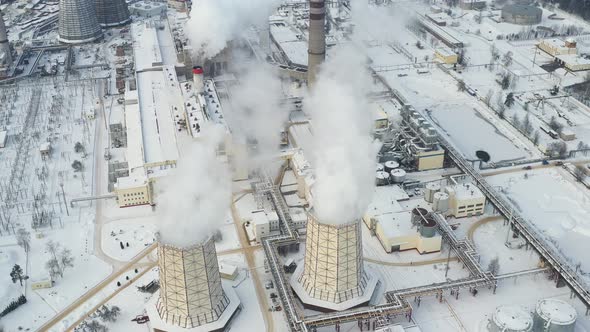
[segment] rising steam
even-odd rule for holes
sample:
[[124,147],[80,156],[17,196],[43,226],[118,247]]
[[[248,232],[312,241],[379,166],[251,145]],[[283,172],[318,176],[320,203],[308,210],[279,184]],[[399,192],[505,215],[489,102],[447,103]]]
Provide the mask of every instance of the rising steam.
[[269,15],[277,4],[281,1],[278,0],[200,0],[194,1],[190,14],[190,18],[187,24],[187,34],[196,53],[199,58],[208,59],[218,54],[227,46],[228,42],[236,38],[251,25],[258,25],[263,23],[268,20]]
[[288,118],[288,110],[280,104],[283,97],[280,79],[275,69],[269,65],[259,64],[250,67],[240,78],[239,86],[232,93],[234,107],[231,111],[233,134],[244,139],[248,138],[257,142],[257,154],[250,157],[253,167],[257,167],[266,162],[277,152],[280,144],[281,132]]
[[313,163],[316,175],[316,181],[313,188],[313,200],[315,213],[321,222],[335,224],[346,223],[362,217],[371,201],[374,183],[374,172],[376,152],[371,135],[373,120],[367,97],[368,90],[371,86],[371,80],[365,68],[366,59],[359,50],[351,46],[343,46],[331,52],[332,56],[322,66],[318,80],[306,103],[306,112],[311,114],[314,131],[314,140]]
[[216,149],[222,140],[222,129],[215,127],[202,128],[206,134],[200,141],[194,142],[178,162],[178,166],[171,175],[158,181],[162,188],[161,193],[157,198],[157,205],[159,210],[159,226],[160,240],[166,244],[182,247],[197,244],[206,239],[222,222],[229,208],[231,196],[231,189],[230,174],[226,164],[219,161],[216,155]]

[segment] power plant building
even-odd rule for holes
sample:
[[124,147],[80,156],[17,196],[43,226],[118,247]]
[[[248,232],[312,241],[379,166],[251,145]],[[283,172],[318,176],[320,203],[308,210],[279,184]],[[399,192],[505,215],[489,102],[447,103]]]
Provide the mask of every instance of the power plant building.
[[96,8],[96,12],[99,24],[103,27],[114,27],[124,25],[131,21],[130,14],[127,4],[125,0],[95,0]]
[[362,256],[361,220],[336,225],[320,223],[311,211],[308,216],[306,245],[304,263],[299,265],[291,279],[291,285],[296,294],[306,307],[324,311],[340,311],[368,303],[376,287],[377,278],[364,268]]
[[214,241],[211,237],[202,243],[184,248],[172,246],[160,242],[158,246],[158,257],[160,288],[159,292],[148,302],[146,310],[150,320],[151,330],[157,332],[178,331],[180,327],[185,331],[223,331],[240,306],[240,301],[232,287],[223,288],[221,278]]
[[94,0],[59,0],[59,22],[58,26],[59,36],[58,40],[63,43],[72,44],[76,44],[90,42],[94,41],[102,37],[102,30],[97,18],[96,8]]

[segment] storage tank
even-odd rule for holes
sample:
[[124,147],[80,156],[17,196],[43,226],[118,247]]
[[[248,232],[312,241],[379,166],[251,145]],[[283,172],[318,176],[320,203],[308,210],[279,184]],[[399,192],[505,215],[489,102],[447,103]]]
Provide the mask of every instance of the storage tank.
[[527,332],[532,331],[533,325],[533,320],[530,313],[519,306],[501,306],[496,309],[488,326],[488,330],[491,332]]
[[406,177],[406,171],[402,170],[404,169],[393,169],[390,174],[391,175],[391,179],[393,183],[402,183],[405,181]]
[[426,217],[428,213],[428,211],[427,210],[423,208],[418,207],[411,210],[411,221],[413,225],[418,225],[421,223],[422,219]]
[[386,172],[382,171],[378,171],[377,173],[376,171],[376,185],[379,186],[384,186],[389,184],[390,182],[390,174]]
[[431,238],[435,236],[436,234],[436,223],[432,217],[429,216],[424,219],[423,218],[421,222],[420,235],[423,237],[427,238]]
[[446,212],[449,208],[449,196],[447,193],[441,192],[435,192],[433,198],[433,210],[437,212]]
[[426,184],[425,189],[425,200],[430,203],[433,203],[434,195],[435,193],[440,191],[441,187],[439,183],[437,182],[431,182]]
[[391,160],[393,161],[389,161],[385,162],[384,167],[384,171],[388,172],[389,173],[393,170],[399,168],[399,163],[395,161]]
[[384,171],[384,165],[380,163],[377,163],[376,166],[376,170],[377,172]]
[[573,307],[565,301],[556,299],[545,299],[538,302],[537,303],[534,316],[534,330],[541,332],[573,332],[576,323],[577,313]]

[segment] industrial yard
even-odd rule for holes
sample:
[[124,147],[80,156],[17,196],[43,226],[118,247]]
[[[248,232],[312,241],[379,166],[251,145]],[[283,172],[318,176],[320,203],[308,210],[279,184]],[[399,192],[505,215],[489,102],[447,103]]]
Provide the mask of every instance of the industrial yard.
[[455,1],[339,0],[204,0],[200,1],[44,0],[0,3],[0,279],[0,331],[152,332],[267,331],[312,332],[345,331],[416,332],[461,331],[590,332],[590,261],[587,257],[590,204],[590,28],[585,7],[554,1],[459,0]]

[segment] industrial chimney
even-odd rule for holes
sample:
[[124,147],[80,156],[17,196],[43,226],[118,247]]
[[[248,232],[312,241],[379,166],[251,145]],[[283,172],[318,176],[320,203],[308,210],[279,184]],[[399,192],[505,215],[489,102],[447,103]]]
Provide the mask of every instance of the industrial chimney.
[[309,0],[309,4],[310,8],[309,13],[309,29],[308,52],[308,86],[312,86],[315,82],[318,73],[319,65],[324,62],[326,49],[325,38],[325,0]]
[[195,93],[202,93],[204,89],[204,71],[202,67],[200,66],[194,66],[192,71],[193,75],[193,88],[195,91]]
[[368,271],[364,268],[362,260],[363,255],[362,250],[361,225],[360,220],[335,225],[320,223],[312,213],[308,214],[306,243],[304,263],[297,268],[291,280],[291,286],[305,306],[316,310],[329,311],[340,311],[368,303],[376,287],[377,279]]
[[2,12],[0,10],[0,67],[9,67],[12,63],[12,58],[9,41],[7,35],[5,24],[4,24]]
[[223,290],[213,237],[209,237],[209,239],[200,244],[182,248],[165,244],[160,241],[158,246],[160,291],[158,296],[149,301],[146,310],[150,319],[151,325],[154,331],[166,331],[173,330],[178,327],[189,329],[200,327],[199,331],[211,331],[222,330],[234,315],[240,303],[235,291],[230,287]]

